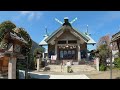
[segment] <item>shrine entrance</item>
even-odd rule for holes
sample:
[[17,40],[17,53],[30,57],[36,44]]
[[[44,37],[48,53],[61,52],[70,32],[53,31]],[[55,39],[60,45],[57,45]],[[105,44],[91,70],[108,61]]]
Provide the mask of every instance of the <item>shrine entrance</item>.
[[[17,59],[21,59],[25,60],[25,58],[28,54],[28,51],[29,53],[32,45],[31,39],[28,33],[22,28],[17,28],[12,22],[8,21],[5,21],[7,22],[2,22],[4,23],[0,24],[2,26],[4,26],[4,28],[0,27],[1,30],[0,33],[2,36],[0,39],[0,67],[1,75],[2,77],[4,73],[8,73],[6,75],[8,79],[16,79],[16,65]],[[12,26],[14,27],[9,27]]]
[[76,60],[76,49],[59,49],[59,59],[62,60],[69,60],[67,59],[72,60]]

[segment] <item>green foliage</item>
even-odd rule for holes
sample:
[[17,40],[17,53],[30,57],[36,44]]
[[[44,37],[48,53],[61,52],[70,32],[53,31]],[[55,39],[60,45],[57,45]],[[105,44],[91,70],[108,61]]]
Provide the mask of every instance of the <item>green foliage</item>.
[[26,61],[28,60],[17,60],[17,69],[20,70],[26,70],[27,62]]
[[106,59],[109,58],[110,52],[110,50],[108,46],[104,44],[102,45],[100,45],[97,50],[99,51],[98,56],[100,59],[100,64],[102,64],[106,65]]
[[45,49],[41,47],[42,48],[36,48],[34,51],[34,57],[35,55],[36,57],[37,53],[42,53],[46,50]]
[[26,45],[27,48],[25,48],[29,50],[27,50],[29,53],[32,46],[32,41],[29,35],[25,30],[24,28],[18,28],[20,32],[18,33],[15,32],[14,30],[16,29],[16,25],[14,24],[10,21],[5,21],[1,23],[0,26],[0,44],[3,39],[6,33],[11,32],[16,33],[17,35],[17,36],[21,37],[22,36],[28,43]]
[[100,63],[100,68],[99,66],[100,71],[105,71],[107,69],[106,66],[107,65],[101,64]]
[[13,29],[17,26],[10,21],[5,21],[1,23],[0,26],[0,42],[1,42],[5,34],[6,33],[10,31],[12,31],[12,29]]
[[29,54],[29,64],[28,68],[31,70],[35,70],[35,65],[36,65],[33,54]]
[[21,51],[25,54],[24,55],[30,54],[31,49],[32,45],[32,40],[30,36],[27,32],[27,30],[26,32],[24,28],[17,28],[19,31],[20,36],[23,38],[25,39],[23,40],[27,41],[27,44],[22,48],[23,50]]
[[12,22],[8,20],[9,21],[5,21],[1,23],[0,27],[8,30],[11,30],[16,27],[16,25],[12,23]]
[[115,53],[116,56],[119,57],[120,56],[120,52]]
[[115,58],[114,63],[114,64],[116,68],[120,68],[120,56],[119,58]]
[[36,61],[37,53],[40,53],[42,58],[42,53],[46,50],[42,47],[40,48],[38,48],[34,49],[33,56],[34,54],[34,67],[36,67],[37,62]]
[[90,50],[92,51],[88,51],[90,52],[90,56],[89,59],[92,60],[95,58],[95,50]]
[[30,49],[32,45],[32,41],[30,36],[27,32],[27,30],[26,32],[24,28],[19,28],[20,30],[20,32],[19,32],[24,39],[29,43],[27,45]]

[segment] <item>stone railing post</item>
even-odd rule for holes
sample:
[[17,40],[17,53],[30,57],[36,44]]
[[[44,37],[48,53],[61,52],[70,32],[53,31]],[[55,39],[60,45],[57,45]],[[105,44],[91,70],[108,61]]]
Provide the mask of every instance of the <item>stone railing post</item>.
[[8,69],[8,79],[16,79],[16,57],[11,57],[9,58]]
[[99,70],[99,58],[97,56],[96,61],[96,68],[98,72]]

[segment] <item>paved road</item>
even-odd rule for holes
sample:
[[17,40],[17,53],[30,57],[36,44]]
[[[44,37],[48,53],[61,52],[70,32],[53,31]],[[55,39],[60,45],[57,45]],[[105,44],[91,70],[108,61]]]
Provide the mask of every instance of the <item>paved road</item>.
[[82,74],[84,75],[51,75],[50,79],[89,79],[86,75]]
[[33,78],[40,79],[89,79],[85,74],[77,75],[54,75],[46,74],[42,74],[30,72],[30,76]]

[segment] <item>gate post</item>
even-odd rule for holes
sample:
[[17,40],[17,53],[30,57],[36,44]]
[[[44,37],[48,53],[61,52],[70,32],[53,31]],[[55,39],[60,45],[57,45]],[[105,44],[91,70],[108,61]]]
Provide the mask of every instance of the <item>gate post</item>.
[[8,69],[8,79],[16,79],[16,57],[11,57],[9,58]]
[[37,58],[37,70],[39,73],[40,65],[40,60],[41,59]]
[[96,58],[96,68],[98,72],[99,70],[99,58]]

